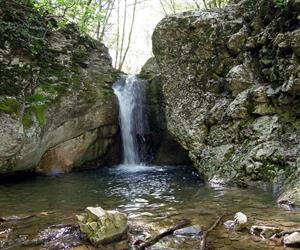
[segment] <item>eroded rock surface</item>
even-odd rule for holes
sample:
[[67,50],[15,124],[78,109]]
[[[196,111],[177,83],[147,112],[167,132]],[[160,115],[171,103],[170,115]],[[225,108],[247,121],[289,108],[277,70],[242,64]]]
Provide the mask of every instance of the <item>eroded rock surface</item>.
[[[55,20],[50,20],[40,15],[30,4],[28,0],[22,0],[22,4],[15,4],[15,1],[2,1],[0,17],[0,72],[0,174],[23,170],[36,169],[42,172],[66,172],[87,162],[97,160],[97,165],[117,163],[119,159],[118,110],[111,86],[118,74],[111,65],[111,59],[104,45],[81,35],[77,27],[71,24],[61,29],[57,29]],[[16,32],[11,28],[19,25],[21,30]],[[38,29],[27,29],[28,25],[38,26]],[[22,16],[23,20],[19,20],[16,16]],[[17,13],[15,18],[11,13]],[[31,22],[26,26],[26,22]]]
[[82,215],[77,215],[77,217],[81,231],[85,233],[93,245],[97,247],[101,246],[101,245],[119,241],[122,239],[127,238],[127,233],[128,227],[127,222],[127,218],[126,214],[116,211],[110,210],[112,211],[107,211],[99,207],[86,207],[86,213],[80,214]]
[[273,1],[262,0],[258,1],[244,0],[220,10],[189,12],[167,16],[158,24],[153,35],[153,51],[160,70],[160,77],[166,113],[166,123],[169,131],[188,152],[193,163],[208,179],[217,178],[242,186],[253,181],[261,181],[272,182],[278,185],[285,183],[286,198],[299,205],[300,191],[298,185],[299,175],[295,173],[299,165],[300,153],[299,112],[300,108],[299,89],[299,33],[299,1],[291,1],[283,8],[278,8]]

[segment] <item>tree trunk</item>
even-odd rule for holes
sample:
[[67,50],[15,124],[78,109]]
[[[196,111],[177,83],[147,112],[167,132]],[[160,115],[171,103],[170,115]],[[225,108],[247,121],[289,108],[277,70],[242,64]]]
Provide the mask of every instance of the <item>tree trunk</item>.
[[130,30],[128,37],[128,41],[126,49],[122,59],[120,63],[119,70],[121,70],[124,64],[124,62],[126,58],[128,52],[131,44],[131,39],[134,25],[136,12],[137,0],[135,0],[133,8],[133,12],[131,25]]
[[119,46],[119,41],[120,25],[120,0],[118,0],[117,5],[117,39],[116,48],[115,63],[115,68],[117,68],[118,62]]
[[122,34],[122,38],[120,47],[119,60],[119,64],[118,69],[121,70],[122,66],[122,60],[123,60],[122,58],[124,57],[123,52],[124,47],[125,35],[127,19],[127,0],[125,0],[124,10],[123,25]]

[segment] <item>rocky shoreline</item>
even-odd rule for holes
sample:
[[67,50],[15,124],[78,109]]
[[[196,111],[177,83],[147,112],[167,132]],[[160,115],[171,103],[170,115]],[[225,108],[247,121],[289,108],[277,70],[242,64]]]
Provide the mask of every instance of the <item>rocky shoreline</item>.
[[[300,247],[300,227],[284,227],[276,226],[276,222],[271,224],[267,220],[260,225],[252,225],[253,218],[249,218],[241,212],[232,215],[226,213],[216,219],[209,228],[204,229],[201,225],[192,225],[190,220],[185,219],[177,222],[177,224],[165,229],[161,229],[159,233],[153,234],[146,225],[138,224],[128,219],[126,214],[114,210],[110,211],[103,210],[101,207],[87,207],[84,213],[77,215],[77,224],[62,224],[52,225],[39,232],[35,239],[31,239],[25,235],[19,236],[18,239],[12,239],[10,235],[12,231],[9,227],[10,224],[18,225],[24,221],[36,216],[47,216],[47,212],[29,216],[13,216],[0,218],[1,223],[0,238],[0,247],[4,248],[11,247],[15,244],[35,248],[40,247],[48,249],[74,249],[79,250],[95,249],[120,250],[133,249],[137,250],[148,249],[162,249],[159,242],[164,239],[171,240],[181,239],[185,242],[193,242],[193,249],[216,249],[210,236],[216,229],[219,234],[229,238],[238,237],[234,240],[247,240],[250,246],[252,241],[257,242],[262,241],[262,249],[265,249],[263,245],[272,246],[276,249],[282,247],[294,249]],[[178,249],[175,242],[174,248]],[[232,218],[234,220],[225,220]]]

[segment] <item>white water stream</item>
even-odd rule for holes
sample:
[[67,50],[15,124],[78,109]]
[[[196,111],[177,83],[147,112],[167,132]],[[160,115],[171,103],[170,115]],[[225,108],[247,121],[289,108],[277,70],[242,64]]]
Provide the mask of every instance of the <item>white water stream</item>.
[[138,78],[134,75],[128,75],[130,76],[125,76],[118,80],[113,86],[114,92],[118,99],[119,105],[120,126],[121,130],[123,145],[123,165],[138,165],[144,163],[141,155],[141,151],[142,144],[145,140],[145,132],[148,126],[146,116],[144,110],[144,101],[145,95],[144,90],[143,81]]

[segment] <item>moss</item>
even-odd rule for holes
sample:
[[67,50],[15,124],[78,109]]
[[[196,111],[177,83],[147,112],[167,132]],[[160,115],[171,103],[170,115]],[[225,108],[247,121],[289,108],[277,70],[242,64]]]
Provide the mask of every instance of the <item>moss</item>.
[[27,54],[35,56],[43,51],[45,46],[44,39],[45,33],[48,29],[46,19],[37,11],[33,7],[32,3],[28,0],[23,0],[19,1],[13,0],[8,1],[0,1],[0,9],[2,10],[2,14],[0,22],[0,44],[6,41],[10,41],[13,47],[17,49],[21,48],[25,51],[30,52]]
[[37,106],[33,106],[32,109],[37,119],[39,125],[42,129],[45,125],[46,121],[45,113],[46,113],[47,106],[45,105],[35,105]]
[[19,102],[18,102],[16,98],[10,97],[5,97],[4,100],[1,100],[0,98],[0,111],[1,111],[8,114],[18,116],[20,115],[21,106]]
[[30,110],[28,110],[22,118],[22,122],[24,129],[29,129],[32,125],[33,123],[32,118],[32,114]]

